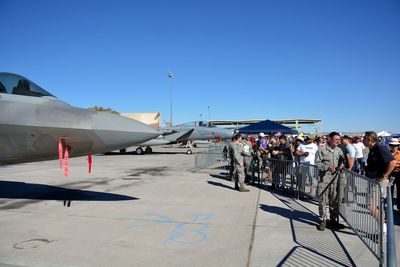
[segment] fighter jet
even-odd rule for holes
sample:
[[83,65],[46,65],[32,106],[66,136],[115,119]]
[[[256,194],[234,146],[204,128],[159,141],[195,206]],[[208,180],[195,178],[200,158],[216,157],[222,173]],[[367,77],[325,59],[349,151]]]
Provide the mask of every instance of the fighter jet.
[[145,124],[135,120],[106,112],[102,112],[74,107],[60,100],[36,84],[26,78],[16,74],[0,72],[0,165],[46,160],[59,158],[61,163],[61,159],[66,157],[75,157],[110,151],[142,143],[155,138],[161,134]]
[[[193,142],[200,140],[213,140],[217,141],[231,138],[233,134],[232,130],[217,127],[210,122],[204,121],[195,121],[186,123],[167,128],[160,129],[161,132],[165,132],[162,135],[155,139],[150,140],[142,144],[136,150],[136,154],[143,154],[143,152],[150,153],[152,152],[151,146],[178,143],[182,142],[187,143],[187,154],[192,154],[192,148]],[[142,146],[146,146],[145,150],[144,152]]]

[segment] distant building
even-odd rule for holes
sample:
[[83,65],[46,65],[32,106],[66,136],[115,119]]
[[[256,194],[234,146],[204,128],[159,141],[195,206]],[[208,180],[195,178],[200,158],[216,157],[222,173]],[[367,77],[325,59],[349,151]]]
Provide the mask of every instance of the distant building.
[[119,115],[126,117],[137,120],[146,124],[153,128],[160,128],[161,122],[161,113],[159,112],[145,112],[143,113],[122,113]]

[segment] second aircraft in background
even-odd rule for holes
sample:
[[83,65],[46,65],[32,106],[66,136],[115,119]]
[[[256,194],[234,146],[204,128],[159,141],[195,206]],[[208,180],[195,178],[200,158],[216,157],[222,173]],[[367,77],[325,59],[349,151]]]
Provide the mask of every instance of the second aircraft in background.
[[[141,144],[136,150],[136,154],[151,153],[152,151],[151,146],[170,144],[181,143],[186,143],[188,148],[187,154],[192,154],[192,146],[195,141],[202,140],[214,141],[225,140],[231,138],[233,134],[233,131],[225,128],[217,127],[210,122],[204,121],[194,121],[170,127],[158,129],[162,134],[158,138],[150,140]],[[146,147],[144,151],[142,147]]]

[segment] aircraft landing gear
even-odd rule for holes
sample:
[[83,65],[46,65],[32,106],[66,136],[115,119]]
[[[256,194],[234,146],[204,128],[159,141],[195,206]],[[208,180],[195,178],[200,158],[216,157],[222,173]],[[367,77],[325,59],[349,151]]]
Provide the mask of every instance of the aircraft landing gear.
[[187,141],[186,147],[188,148],[187,153],[188,155],[193,154],[192,149],[192,141],[188,140],[190,141]]
[[139,146],[136,150],[136,154],[138,155],[142,155],[144,152],[142,148],[140,147]]
[[152,148],[149,146],[148,145],[145,149],[145,153],[147,154],[151,154],[152,152]]
[[126,148],[122,148],[124,149],[120,149],[119,152],[122,153],[126,153]]

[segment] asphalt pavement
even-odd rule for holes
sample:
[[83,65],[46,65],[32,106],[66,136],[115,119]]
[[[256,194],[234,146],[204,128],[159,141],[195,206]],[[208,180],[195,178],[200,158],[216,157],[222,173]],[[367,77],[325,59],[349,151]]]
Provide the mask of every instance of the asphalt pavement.
[[[260,188],[248,185],[250,192],[235,192],[233,183],[227,180],[224,170],[194,170],[194,155],[186,155],[184,148],[159,148],[149,155],[122,154],[94,155],[92,173],[88,173],[87,159],[83,157],[69,159],[69,176],[65,177],[56,160],[5,166],[0,166],[0,266],[191,266],[373,266],[377,266],[378,262],[369,250],[349,228],[339,231],[318,231],[317,205],[313,202],[297,200],[290,193],[272,190],[266,186]],[[400,234],[396,225],[396,235]]]

